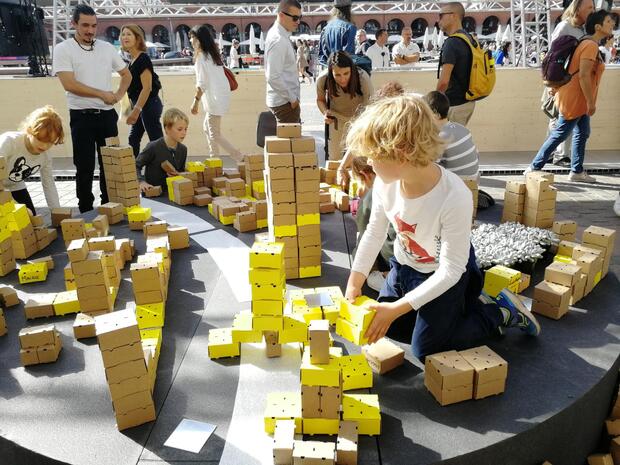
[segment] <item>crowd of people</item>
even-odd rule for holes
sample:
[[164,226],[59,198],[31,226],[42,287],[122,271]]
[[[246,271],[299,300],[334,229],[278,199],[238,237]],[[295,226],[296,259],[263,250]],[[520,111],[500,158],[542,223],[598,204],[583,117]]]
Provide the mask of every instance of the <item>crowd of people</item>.
[[[447,37],[443,45],[436,87],[423,94],[406,93],[402,85],[393,80],[375,91],[370,76],[374,68],[380,68],[393,61],[396,66],[410,67],[420,59],[420,52],[407,27],[393,51],[386,50],[387,32],[380,29],[372,46],[352,22],[350,0],[336,0],[332,17],[321,35],[318,58],[324,69],[314,77],[309,71],[306,43],[298,42],[296,52],[290,39],[303,17],[299,0],[280,0],[275,23],[265,37],[266,103],[277,123],[301,123],[300,78],[315,77],[317,106],[327,127],[326,159],[339,160],[338,183],[345,189],[352,175],[361,189],[356,221],[360,234],[345,297],[352,300],[359,296],[365,283],[379,292],[377,313],[367,334],[371,343],[386,336],[409,343],[418,358],[443,350],[468,348],[510,326],[536,337],[541,326],[517,296],[505,289],[494,299],[482,292],[482,278],[470,240],[473,199],[463,180],[479,178],[479,158],[474,139],[467,127],[477,103],[467,97],[475,39],[463,29],[464,7],[460,2],[441,3],[438,24]],[[97,19],[91,7],[80,3],[71,17],[76,36],[55,46],[53,69],[66,92],[76,177],[76,191],[80,213],[94,209],[92,187],[95,166],[106,138],[118,136],[118,115],[114,107],[126,93],[131,103],[124,120],[130,127],[129,142],[135,154],[141,189],[157,184],[166,190],[166,178],[184,170],[188,153],[184,143],[190,120],[180,108],[164,109],[159,94],[163,86],[146,51],[144,34],[140,27],[129,24],[121,29],[121,45],[131,58],[127,65],[111,44],[96,39]],[[573,131],[570,182],[595,182],[583,169],[586,143],[590,133],[590,118],[595,114],[598,87],[605,68],[605,58],[599,47],[612,34],[613,20],[606,10],[594,11],[593,0],[574,0],[553,36],[570,34],[580,39],[569,68],[572,77],[566,85],[548,92],[558,111],[547,138],[527,171],[541,170],[554,151]],[[39,170],[48,206],[59,206],[48,150],[64,141],[63,125],[58,113],[48,106],[29,114],[20,130],[0,135],[0,155],[6,157],[10,174],[5,184],[16,200],[35,210],[23,180]],[[201,104],[205,115],[203,127],[209,157],[220,157],[224,151],[236,161],[242,161],[242,153],[222,135],[221,124],[230,107],[231,87],[220,51],[207,26],[196,26],[188,33],[195,56],[195,92],[188,111],[197,115]],[[101,203],[108,202],[104,171],[100,171]],[[114,91],[111,78],[114,71],[121,77]],[[141,142],[145,132],[150,140],[141,150]],[[166,160],[173,167],[165,172],[161,165]],[[509,47],[499,50],[506,60]]]

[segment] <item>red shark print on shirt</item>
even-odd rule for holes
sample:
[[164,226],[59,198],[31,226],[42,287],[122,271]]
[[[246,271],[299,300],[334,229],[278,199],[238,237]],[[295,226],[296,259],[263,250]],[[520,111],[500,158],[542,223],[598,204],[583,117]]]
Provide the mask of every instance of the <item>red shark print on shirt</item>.
[[395,220],[397,227],[399,241],[405,252],[413,258],[417,263],[435,263],[435,258],[428,254],[426,250],[416,242],[414,238],[417,224],[411,225],[405,222],[396,213]]

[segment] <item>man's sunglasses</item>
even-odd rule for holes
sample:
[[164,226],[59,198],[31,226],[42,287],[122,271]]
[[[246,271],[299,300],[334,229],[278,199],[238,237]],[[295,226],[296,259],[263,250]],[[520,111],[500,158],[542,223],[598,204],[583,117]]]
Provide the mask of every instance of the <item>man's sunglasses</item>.
[[442,19],[444,15],[450,15],[455,13],[453,12],[440,12],[439,15],[439,19]]
[[283,14],[291,18],[294,22],[298,22],[301,21],[302,17],[302,15],[292,15],[286,12],[282,11]]

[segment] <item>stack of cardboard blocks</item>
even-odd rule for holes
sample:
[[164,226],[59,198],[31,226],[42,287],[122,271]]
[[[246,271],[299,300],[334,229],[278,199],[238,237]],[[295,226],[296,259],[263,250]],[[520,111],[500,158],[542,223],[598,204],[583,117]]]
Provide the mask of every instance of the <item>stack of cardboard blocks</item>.
[[340,161],[336,160],[327,160],[324,168],[320,168],[320,179],[321,183],[325,183],[331,185],[336,185],[337,181],[337,172],[340,165]]
[[[12,239],[12,232],[9,226],[9,215],[14,206],[14,202],[9,191],[0,190],[0,277],[4,276],[16,269],[15,255],[13,250]],[[2,177],[6,175],[6,170],[4,166],[4,158],[0,156],[0,189],[2,189]]]
[[331,198],[332,203],[334,204],[335,208],[342,212],[350,212],[350,197],[347,192],[342,191],[340,187],[336,186],[337,187],[330,187],[329,191]]
[[71,208],[51,208],[51,215],[52,227],[56,227],[60,226],[61,221],[65,219],[71,219],[73,216]]
[[154,420],[156,415],[152,395],[153,386],[149,369],[149,360],[153,358],[153,351],[146,347],[140,333],[134,312],[129,309],[95,317],[96,334],[102,357],[118,428],[122,430]]
[[479,399],[504,392],[508,369],[508,365],[506,361],[486,346],[479,347],[459,352],[453,350],[427,356],[425,362],[425,374],[424,383],[428,390],[442,406],[472,399]]
[[330,191],[332,186],[326,183],[321,183],[319,186],[319,210],[321,214],[328,213],[332,213],[336,211],[336,206],[334,202],[332,202],[332,197]]
[[552,227],[554,219],[557,194],[557,190],[551,185],[554,181],[554,175],[550,173],[536,172],[531,172],[526,174],[526,184],[525,201],[523,215],[523,224],[527,226],[548,229]]
[[226,178],[224,189],[225,195],[231,197],[244,197],[246,194],[245,182],[240,178]]
[[566,220],[562,221],[554,221],[552,226],[552,230],[558,237],[561,242],[563,240],[568,241],[575,241],[576,237],[577,225],[575,221]]
[[313,137],[301,136],[301,126],[295,124],[279,125],[276,137],[267,137],[265,141],[265,184],[268,202],[268,217],[270,240],[285,243],[285,262],[287,279],[321,276],[321,236],[320,232],[319,193],[320,175]]
[[114,202],[109,202],[98,207],[98,213],[106,216],[108,221],[108,225],[116,224],[122,221],[124,217],[124,208],[122,204]]
[[142,230],[145,224],[151,217],[151,208],[142,207],[138,205],[128,208],[127,214],[129,225],[129,230]]
[[193,205],[201,207],[209,205],[212,201],[211,189],[207,187],[202,186],[194,189]]
[[491,297],[496,298],[501,291],[506,288],[515,293],[520,293],[529,286],[530,279],[529,275],[525,274],[513,269],[500,265],[496,265],[486,270],[484,277],[484,283],[483,290]]
[[18,274],[20,284],[22,284],[45,281],[47,279],[48,271],[48,266],[46,261],[41,263],[30,263],[21,265]]
[[169,200],[179,205],[193,205],[194,189],[193,181],[185,177],[178,175],[180,176],[173,176],[166,179]]
[[[19,259],[26,259],[49,245],[57,236],[56,230],[52,229],[48,229],[42,226],[42,221],[40,217],[31,217],[26,206],[10,200],[0,206],[0,231],[8,229],[10,234],[12,251],[14,258]],[[2,253],[9,257],[8,245],[5,245],[1,248],[7,250]],[[8,259],[6,268],[11,268],[12,261]],[[0,232],[0,237],[5,236],[6,232],[4,233]],[[37,225],[33,224],[33,220]]]
[[378,302],[365,296],[360,296],[352,304],[346,298],[341,298],[339,302],[339,314],[336,324],[336,333],[346,339],[360,346],[367,344],[368,340],[365,334],[375,315],[375,310],[370,309],[369,306]]
[[525,204],[526,185],[525,181],[506,181],[503,210],[501,222],[512,222],[523,223],[523,215]]
[[127,145],[121,146],[118,138],[115,137],[106,139],[106,146],[101,148],[101,152],[103,164],[103,169],[105,174],[108,197],[111,202],[119,203],[126,207],[136,206],[140,204],[140,190],[138,181],[134,155],[131,147]]
[[51,363],[56,361],[62,348],[62,341],[59,333],[52,323],[47,325],[24,328],[19,331],[20,351],[20,358],[23,366],[45,363]]
[[205,169],[202,173],[203,177],[203,186],[213,188],[214,183],[213,180],[223,175],[223,161],[219,158],[209,158],[204,160]]
[[584,230],[582,237],[582,242],[583,246],[600,251],[600,255],[603,261],[602,268],[601,278],[604,278],[608,274],[610,262],[613,253],[615,241],[616,231],[612,229],[593,226],[591,226]]
[[252,196],[259,200],[263,200],[266,198],[264,181],[263,176],[263,171],[265,167],[265,160],[263,154],[254,154],[250,155],[246,155],[244,160],[245,168],[245,181],[251,191]]

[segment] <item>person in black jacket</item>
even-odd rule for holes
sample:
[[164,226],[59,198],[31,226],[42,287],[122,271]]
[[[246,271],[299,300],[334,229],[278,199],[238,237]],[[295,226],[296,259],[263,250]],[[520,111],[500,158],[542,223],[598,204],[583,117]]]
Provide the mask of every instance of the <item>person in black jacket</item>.
[[163,109],[163,105],[158,95],[161,85],[158,76],[154,71],[151,60],[146,52],[146,46],[142,29],[134,24],[123,25],[121,32],[121,41],[122,49],[131,55],[131,61],[129,67],[132,76],[132,80],[127,92],[132,108],[126,120],[127,124],[132,126],[129,135],[129,144],[133,149],[136,158],[140,152],[140,143],[145,131],[146,131],[150,141],[160,139],[163,135],[160,119]]
[[[187,115],[177,108],[171,108],[164,113],[163,120],[165,135],[161,138],[148,143],[144,150],[140,153],[136,160],[137,171],[141,190],[144,191],[154,186],[161,186],[163,190],[167,191],[166,176],[174,176],[185,170],[185,165],[187,157],[187,148],[182,142],[186,136],[189,122]],[[161,164],[166,161],[172,165],[173,169],[165,171]],[[145,168],[145,172],[142,176],[142,168]]]

